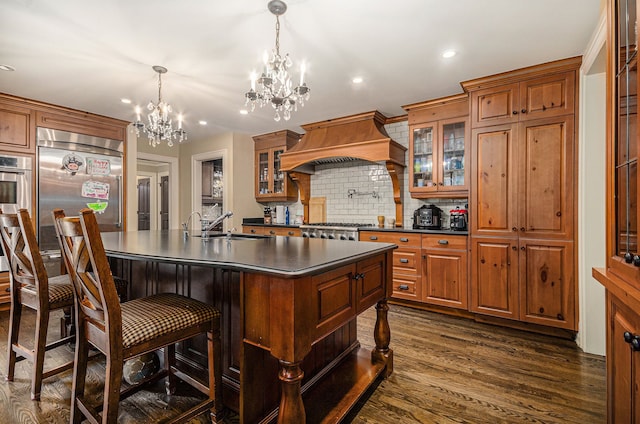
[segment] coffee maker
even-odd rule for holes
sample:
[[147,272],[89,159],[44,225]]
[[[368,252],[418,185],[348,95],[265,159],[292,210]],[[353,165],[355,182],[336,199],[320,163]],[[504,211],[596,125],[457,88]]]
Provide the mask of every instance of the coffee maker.
[[466,231],[468,222],[468,211],[465,209],[461,209],[457,205],[456,208],[450,211],[450,229],[454,231]]
[[423,205],[423,206],[414,211],[414,218],[413,229],[440,229],[441,224],[441,220],[442,210],[434,205]]

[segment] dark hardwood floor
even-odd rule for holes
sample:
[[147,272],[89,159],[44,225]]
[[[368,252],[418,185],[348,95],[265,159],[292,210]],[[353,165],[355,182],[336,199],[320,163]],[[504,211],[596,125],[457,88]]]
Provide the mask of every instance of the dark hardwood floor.
[[[350,415],[348,421],[355,423],[580,423],[606,423],[606,406],[605,361],[603,357],[582,353],[572,341],[477,323],[462,318],[452,317],[391,305],[389,316],[392,335],[391,346],[394,350],[394,372],[389,379],[381,381]],[[41,402],[30,401],[29,394],[28,362],[18,363],[15,382],[6,382],[8,312],[0,312],[0,423],[68,423],[72,370],[43,381]],[[186,385],[178,388],[179,395],[166,397],[161,384],[156,390],[136,394],[121,404],[119,423],[157,422],[175,415],[194,401],[197,394],[188,391]],[[359,329],[360,341],[365,346],[373,346],[372,328],[376,311],[370,310],[361,315]],[[99,394],[101,376],[105,374],[103,361],[95,360],[91,366],[89,388]],[[64,347],[46,355],[45,366],[64,361],[73,356],[70,348]],[[50,338],[57,333],[57,316],[51,319]],[[25,311],[25,320],[31,322],[34,316]],[[230,416],[225,422],[237,422],[237,417]],[[203,416],[198,422],[208,422]]]

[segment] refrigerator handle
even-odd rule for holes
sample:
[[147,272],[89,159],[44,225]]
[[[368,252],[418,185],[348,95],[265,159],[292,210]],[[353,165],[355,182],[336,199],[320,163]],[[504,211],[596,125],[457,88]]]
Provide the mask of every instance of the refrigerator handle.
[[118,228],[122,228],[123,201],[124,199],[122,188],[122,180],[121,176],[116,176],[118,183],[119,196],[118,209],[118,220],[115,224],[117,229]]

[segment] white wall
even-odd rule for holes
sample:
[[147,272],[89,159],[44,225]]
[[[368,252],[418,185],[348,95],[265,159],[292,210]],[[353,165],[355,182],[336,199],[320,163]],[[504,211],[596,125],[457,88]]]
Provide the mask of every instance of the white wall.
[[606,20],[603,14],[583,57],[580,84],[579,162],[578,195],[579,226],[578,231],[578,273],[579,301],[579,330],[577,343],[585,352],[602,355],[606,354],[606,323],[605,290],[591,275],[591,268],[605,266],[606,251],[605,249],[606,161]]

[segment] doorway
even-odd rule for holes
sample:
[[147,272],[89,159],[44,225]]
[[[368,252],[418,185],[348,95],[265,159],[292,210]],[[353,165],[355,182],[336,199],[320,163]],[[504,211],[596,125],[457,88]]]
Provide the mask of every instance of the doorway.
[[150,193],[151,178],[147,177],[139,177],[137,185],[138,203],[138,208],[137,212],[138,220],[138,230],[150,230],[150,212],[151,208]]
[[173,178],[174,172],[177,176],[177,160],[171,162],[162,160],[165,158],[155,155],[147,155],[154,157],[147,159],[141,154],[137,160],[137,204],[136,208],[137,214],[137,230],[143,230],[147,229],[156,230],[178,228],[178,218],[177,199],[172,201],[172,186],[177,186],[177,177]]
[[192,175],[192,184],[194,196],[192,198],[192,211],[197,211],[209,218],[215,218],[229,208],[229,186],[225,182],[225,176],[229,175],[228,164],[226,157],[226,150],[219,150],[193,155],[191,163]]

